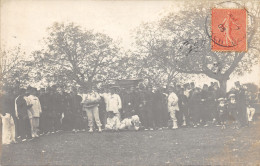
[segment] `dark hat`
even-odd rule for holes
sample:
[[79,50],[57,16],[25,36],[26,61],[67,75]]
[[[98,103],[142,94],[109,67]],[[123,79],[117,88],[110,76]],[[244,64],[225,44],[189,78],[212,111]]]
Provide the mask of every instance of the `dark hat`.
[[22,94],[26,93],[26,89],[22,88],[19,90],[20,95],[21,94]]
[[57,89],[57,85],[52,85],[51,88],[55,90]]
[[189,86],[189,83],[186,83],[183,85],[185,89],[187,87]]
[[27,88],[27,90],[32,90],[30,89],[34,88],[29,85]]

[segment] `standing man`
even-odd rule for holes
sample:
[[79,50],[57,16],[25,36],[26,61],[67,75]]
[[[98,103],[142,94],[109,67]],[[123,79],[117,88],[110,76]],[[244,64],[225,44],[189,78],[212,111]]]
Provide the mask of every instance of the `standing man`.
[[155,112],[157,111],[155,105],[155,94],[153,90],[153,86],[152,85],[148,85],[147,91],[146,94],[146,102],[147,100],[146,107],[147,117],[148,123],[148,127],[151,129],[149,130],[154,130],[155,126]]
[[93,132],[93,120],[95,119],[96,124],[98,127],[98,131],[100,132],[102,131],[101,128],[102,125],[99,118],[99,111],[98,109],[99,103],[101,99],[99,94],[90,88],[88,90],[87,88],[86,94],[83,94],[83,102],[82,100],[83,107],[83,111],[87,111],[86,112],[88,120],[89,132]]
[[123,94],[123,101],[122,99],[123,106],[122,119],[130,117],[134,114],[135,110],[134,109],[134,98],[132,88],[128,88],[127,90],[126,88],[126,93]]
[[154,107],[154,117],[155,127],[159,130],[161,130],[163,126],[163,120],[164,122],[163,116],[164,112],[163,111],[164,97],[161,91],[162,90],[158,88],[155,90],[154,97],[154,103],[153,101]]
[[171,120],[172,118],[173,125],[172,129],[176,129],[178,128],[176,115],[176,111],[179,111],[178,101],[178,97],[177,96],[174,92],[174,87],[169,87],[168,105],[168,111],[170,114]]
[[201,92],[201,97],[200,112],[200,116],[202,120],[202,125],[206,126],[204,127],[208,126],[208,121],[210,121],[210,118],[211,110],[208,109],[210,108],[209,101],[209,95],[208,86],[209,85],[205,84],[204,83],[203,88]]
[[45,90],[45,88],[41,88],[40,91],[39,98],[41,105],[42,113],[40,117],[40,122],[39,126],[41,134],[44,134],[48,132],[47,128],[46,127],[48,122],[47,117],[48,119],[47,113],[46,111],[48,106],[47,103],[47,96]]
[[236,98],[238,105],[238,117],[241,127],[245,127],[248,123],[247,117],[247,113],[246,100],[245,90],[241,85],[239,81],[237,81],[236,83],[235,81],[236,94]]
[[107,124],[108,112],[108,107],[109,101],[111,97],[111,93],[109,88],[107,86],[103,89],[105,90],[101,93],[99,93],[101,97],[100,105],[99,106],[99,110],[101,114],[100,115],[101,120],[104,128],[105,128],[106,122]]
[[73,127],[73,131],[77,132],[78,131],[83,129],[83,125],[82,110],[81,106],[82,98],[82,97],[78,95],[77,90],[75,87],[73,87],[69,97],[69,108],[70,116],[68,117],[69,119],[69,126],[70,124],[72,129]]
[[39,129],[39,121],[40,115],[42,112],[41,105],[39,100],[37,96],[36,97],[37,92],[37,89],[35,88],[31,88],[30,93],[30,94],[27,98],[27,105],[31,106],[30,107],[28,110],[29,120],[30,118],[31,129],[32,137],[39,137],[38,133]]
[[178,99],[178,104],[180,111],[179,110],[180,114],[180,120],[183,122],[178,124],[181,124],[179,125],[186,126],[188,124],[189,124],[188,106],[188,99],[186,95],[184,93],[184,88],[181,88],[179,93],[178,95],[179,101]]
[[115,115],[116,116],[117,116],[120,121],[121,118],[120,111],[122,108],[122,104],[120,96],[117,94],[116,93],[118,88],[120,88],[116,86],[112,86],[111,89],[111,95],[109,100],[108,101],[108,106],[107,110],[110,111],[112,111]]
[[20,89],[19,95],[16,99],[15,102],[15,106],[16,116],[18,120],[18,132],[19,136],[21,136],[22,141],[26,141],[26,139],[30,139],[31,137],[30,121],[29,119],[27,110],[28,108],[26,101],[24,97],[25,97],[26,90],[24,89]]

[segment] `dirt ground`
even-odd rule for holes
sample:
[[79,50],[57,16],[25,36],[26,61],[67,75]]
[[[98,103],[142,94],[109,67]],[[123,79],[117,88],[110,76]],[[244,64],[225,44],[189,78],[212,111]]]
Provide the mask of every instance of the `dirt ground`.
[[212,127],[189,128],[182,128],[175,130],[166,129],[161,131],[133,131],[113,132],[91,133],[83,132],[79,133],[65,132],[56,133],[51,135],[41,137],[32,141],[2,146],[1,164],[4,165],[143,165],[212,165],[260,165],[260,120],[257,123],[249,127],[238,130],[234,130],[230,128],[223,130],[219,127],[211,126]]

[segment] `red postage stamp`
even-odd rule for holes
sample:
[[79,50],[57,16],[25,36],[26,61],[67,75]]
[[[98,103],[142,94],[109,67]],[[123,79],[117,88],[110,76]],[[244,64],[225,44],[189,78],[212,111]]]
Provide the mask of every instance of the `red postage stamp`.
[[212,11],[212,19],[211,26],[212,34],[211,47],[212,51],[238,51],[240,52],[247,51],[247,36],[246,31],[247,33],[247,11],[244,9],[221,9],[213,8]]

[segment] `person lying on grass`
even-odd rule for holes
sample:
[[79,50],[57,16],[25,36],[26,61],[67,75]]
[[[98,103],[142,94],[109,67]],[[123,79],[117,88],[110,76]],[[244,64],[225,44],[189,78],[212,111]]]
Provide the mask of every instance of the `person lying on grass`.
[[133,115],[132,117],[126,118],[125,119],[121,121],[121,124],[119,128],[121,130],[129,129],[127,130],[135,130],[135,131],[139,130],[141,123],[139,118],[138,115]]

